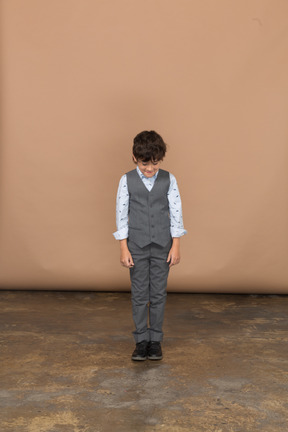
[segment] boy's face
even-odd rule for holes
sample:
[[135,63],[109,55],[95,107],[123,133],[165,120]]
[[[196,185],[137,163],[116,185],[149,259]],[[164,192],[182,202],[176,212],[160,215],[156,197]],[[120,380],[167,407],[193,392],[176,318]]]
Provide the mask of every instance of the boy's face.
[[156,174],[160,167],[161,161],[151,161],[145,162],[141,160],[137,160],[133,154],[133,159],[136,164],[137,162],[138,167],[143,175],[148,178],[150,178],[152,177]]

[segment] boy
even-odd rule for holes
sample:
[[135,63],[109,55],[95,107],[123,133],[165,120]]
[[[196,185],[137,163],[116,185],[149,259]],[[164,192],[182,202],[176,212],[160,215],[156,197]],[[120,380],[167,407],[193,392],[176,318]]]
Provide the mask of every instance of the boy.
[[[143,131],[134,138],[133,151],[133,160],[137,167],[123,176],[120,180],[117,196],[116,215],[117,231],[113,234],[115,238],[120,241],[120,261],[123,266],[130,269],[132,310],[135,327],[134,336],[136,346],[131,360],[140,361],[147,359],[154,360],[162,360],[161,342],[163,338],[162,328],[167,294],[166,290],[169,268],[180,262],[180,239],[186,232],[183,226],[181,200],[175,176],[159,168],[165,156],[166,146],[161,136],[154,131]],[[146,322],[149,314],[149,328]]]

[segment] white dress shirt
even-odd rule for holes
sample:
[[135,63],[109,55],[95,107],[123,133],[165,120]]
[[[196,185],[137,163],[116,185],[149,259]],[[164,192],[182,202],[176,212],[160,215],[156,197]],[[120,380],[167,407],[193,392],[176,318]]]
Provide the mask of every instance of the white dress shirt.
[[[169,173],[170,179],[170,186],[167,195],[169,204],[170,224],[171,237],[180,237],[187,233],[183,225],[182,208],[181,199],[176,179],[171,173]],[[129,196],[126,174],[121,177],[118,189],[116,203],[116,221],[117,231],[113,233],[116,240],[120,240],[128,238],[128,230]],[[153,187],[159,171],[154,176],[150,178],[145,177],[137,166],[136,168],[137,172],[147,189],[151,191]]]

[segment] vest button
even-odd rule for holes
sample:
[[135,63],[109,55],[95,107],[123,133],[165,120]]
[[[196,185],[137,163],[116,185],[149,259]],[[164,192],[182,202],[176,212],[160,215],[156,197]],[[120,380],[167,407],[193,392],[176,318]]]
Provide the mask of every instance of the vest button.
[[151,225],[152,228],[154,228],[154,225]]

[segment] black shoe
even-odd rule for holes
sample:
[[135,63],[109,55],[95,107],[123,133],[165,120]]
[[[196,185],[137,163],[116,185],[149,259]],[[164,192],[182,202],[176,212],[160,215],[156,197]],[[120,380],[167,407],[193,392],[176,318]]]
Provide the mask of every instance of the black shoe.
[[160,342],[156,341],[151,341],[148,345],[148,359],[153,360],[161,360],[163,356],[162,355],[162,351]]
[[132,360],[137,361],[142,361],[147,359],[147,350],[148,342],[146,341],[141,341],[143,342],[136,343],[136,345],[135,349],[132,354]]

